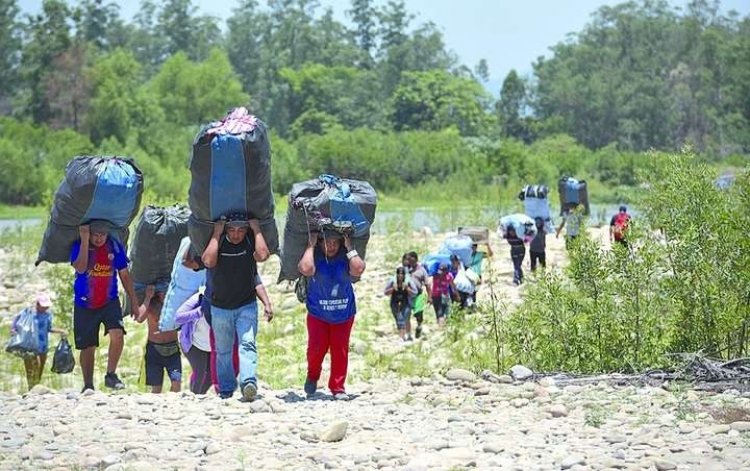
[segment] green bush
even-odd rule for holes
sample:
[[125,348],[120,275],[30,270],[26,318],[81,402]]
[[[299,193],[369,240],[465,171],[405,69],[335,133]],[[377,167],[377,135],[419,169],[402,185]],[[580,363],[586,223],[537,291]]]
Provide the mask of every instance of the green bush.
[[667,353],[702,351],[709,355],[726,358],[747,354],[750,316],[750,243],[746,234],[749,222],[750,185],[747,172],[727,191],[714,186],[715,173],[691,156],[673,156],[653,160],[644,183],[649,187],[638,203],[644,217],[634,220],[629,235],[631,249],[618,246],[605,251],[598,243],[584,238],[570,251],[570,263],[564,270],[550,272],[528,287],[523,304],[509,317],[510,349],[518,360],[542,370],[561,370],[577,372],[636,371],[664,363]]

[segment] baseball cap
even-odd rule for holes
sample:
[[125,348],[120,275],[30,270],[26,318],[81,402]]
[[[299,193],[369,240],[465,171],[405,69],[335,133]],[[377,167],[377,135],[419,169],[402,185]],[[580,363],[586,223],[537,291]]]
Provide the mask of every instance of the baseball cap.
[[233,227],[247,227],[249,224],[247,215],[239,212],[234,212],[236,213],[231,213],[226,216],[226,225]]
[[39,305],[40,306],[46,308],[51,307],[51,304],[52,305],[50,296],[47,293],[41,292],[36,294],[36,301]]

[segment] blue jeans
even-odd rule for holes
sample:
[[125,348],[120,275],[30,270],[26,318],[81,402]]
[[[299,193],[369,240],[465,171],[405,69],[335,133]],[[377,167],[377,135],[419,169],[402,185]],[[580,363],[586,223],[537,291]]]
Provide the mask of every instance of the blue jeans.
[[256,339],[258,324],[258,317],[257,302],[250,303],[235,309],[225,309],[212,305],[211,310],[212,318],[211,325],[215,339],[217,376],[220,394],[231,395],[237,387],[237,380],[235,376],[232,361],[232,352],[236,334],[239,341],[239,353],[240,365],[239,380],[241,387],[252,382],[256,385],[257,357]]

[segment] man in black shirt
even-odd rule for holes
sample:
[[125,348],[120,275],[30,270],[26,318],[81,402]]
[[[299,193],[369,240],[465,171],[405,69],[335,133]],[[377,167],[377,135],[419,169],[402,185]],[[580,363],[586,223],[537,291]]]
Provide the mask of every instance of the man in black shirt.
[[266,260],[270,254],[257,220],[248,220],[244,215],[234,214],[215,223],[213,235],[202,256],[202,260],[207,269],[208,284],[212,287],[210,295],[211,313],[211,326],[215,337],[216,365],[220,397],[230,398],[238,385],[232,363],[232,351],[236,335],[240,345],[239,351],[240,365],[239,379],[242,395],[247,400],[252,400],[257,394],[257,358],[256,338],[258,327],[258,313],[256,297],[260,297],[264,306],[265,318],[270,322],[273,316],[271,304],[266,291],[257,274],[257,262]]

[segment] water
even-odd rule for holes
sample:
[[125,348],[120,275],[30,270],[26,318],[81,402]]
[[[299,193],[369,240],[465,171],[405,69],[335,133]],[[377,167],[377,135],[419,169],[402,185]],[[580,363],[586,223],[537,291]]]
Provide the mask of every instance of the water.
[[[521,205],[510,208],[502,208],[497,206],[471,207],[459,207],[440,209],[421,207],[410,209],[380,211],[376,212],[376,219],[372,227],[372,232],[376,234],[417,231],[427,227],[434,232],[454,231],[460,226],[485,226],[494,230],[502,216],[517,212],[523,212]],[[589,225],[599,226],[608,224],[611,217],[618,212],[619,204],[592,204],[589,219]],[[28,219],[0,219],[0,230],[13,229],[20,227],[31,227],[39,225],[45,222],[40,218],[30,218]],[[285,221],[285,212],[276,216],[278,226],[282,234]],[[558,224],[561,220],[553,208],[553,223]],[[629,212],[633,215],[638,215],[637,211],[629,208]]]
[[8,229],[15,229],[21,227],[32,227],[38,225],[42,223],[42,219],[38,218],[30,218],[28,219],[0,219],[0,231]]

